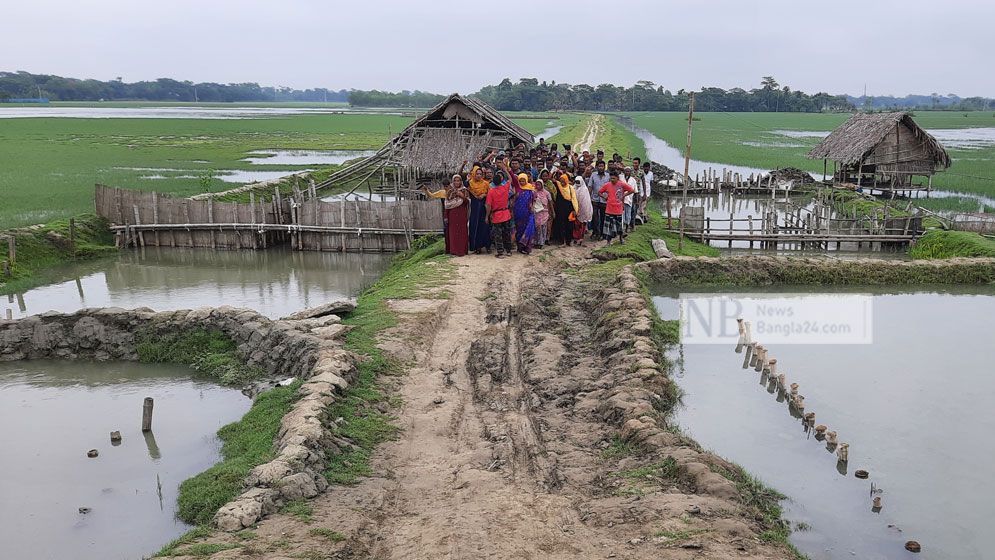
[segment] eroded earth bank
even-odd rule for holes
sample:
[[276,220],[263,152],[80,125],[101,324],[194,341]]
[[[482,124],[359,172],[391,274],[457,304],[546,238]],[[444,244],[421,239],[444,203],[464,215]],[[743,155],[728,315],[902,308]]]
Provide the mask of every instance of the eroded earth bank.
[[[678,392],[668,379],[649,303],[631,269],[615,267],[588,274],[589,255],[582,247],[549,251],[544,257],[497,259],[488,255],[459,258],[449,280],[423,289],[424,298],[387,301],[398,322],[378,336],[378,345],[401,365],[398,374],[379,380],[390,398],[397,435],[373,451],[370,474],[352,485],[333,485],[309,502],[305,511],[274,513],[246,531],[213,533],[192,542],[203,550],[218,550],[211,558],[363,558],[386,559],[482,558],[791,558],[777,514],[775,494],[750,480],[739,468],[701,449],[667,424],[666,415]],[[179,556],[191,548],[179,547],[171,552]]]

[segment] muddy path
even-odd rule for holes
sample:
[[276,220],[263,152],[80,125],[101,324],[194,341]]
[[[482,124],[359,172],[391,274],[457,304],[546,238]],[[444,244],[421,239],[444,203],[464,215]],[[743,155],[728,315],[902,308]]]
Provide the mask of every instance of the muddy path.
[[573,148],[575,152],[580,153],[585,150],[589,150],[597,143],[599,135],[603,133],[605,116],[600,114],[593,114],[587,121],[585,130],[581,137]]
[[[381,347],[408,365],[404,375],[384,381],[401,404],[394,411],[400,436],[375,450],[371,475],[353,486],[334,486],[311,502],[313,511],[307,519],[282,513],[261,521],[248,538],[215,533],[208,541],[238,547],[216,553],[212,558],[515,559],[635,558],[789,558],[787,551],[759,542],[756,525],[734,497],[698,491],[693,480],[674,467],[673,459],[622,438],[621,420],[604,410],[608,394],[620,394],[620,365],[609,360],[615,342],[600,336],[596,286],[582,282],[571,264],[587,261],[586,248],[546,249],[544,256],[497,259],[488,255],[461,257],[449,299],[392,301],[400,323],[381,339]],[[667,453],[695,453],[680,443]]]

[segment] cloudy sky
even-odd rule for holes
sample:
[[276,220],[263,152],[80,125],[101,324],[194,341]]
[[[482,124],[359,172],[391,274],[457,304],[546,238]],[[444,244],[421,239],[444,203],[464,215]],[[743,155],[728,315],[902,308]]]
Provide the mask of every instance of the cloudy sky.
[[757,87],[761,76],[770,75],[796,90],[841,93],[878,95],[934,92],[995,96],[994,2],[990,0],[835,0],[831,2],[807,0],[573,0],[503,0],[492,2],[461,0],[356,1],[302,0],[89,0],[4,1],[4,23],[0,37],[0,69],[128,81],[166,77],[195,81],[246,82],[280,86],[471,92],[505,77],[529,76],[557,82],[629,85],[642,78],[670,88]]

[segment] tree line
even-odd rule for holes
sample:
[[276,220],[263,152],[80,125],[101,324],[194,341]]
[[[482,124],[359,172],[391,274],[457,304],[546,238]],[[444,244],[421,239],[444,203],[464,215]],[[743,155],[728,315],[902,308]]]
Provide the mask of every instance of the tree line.
[[[477,95],[500,110],[523,110],[534,111],[557,110],[626,111],[686,111],[688,107],[688,91],[681,89],[675,92],[649,81],[640,81],[628,88],[609,84],[601,84],[597,86],[540,81],[535,78],[521,78],[516,84],[506,77],[497,85],[483,87]],[[725,89],[714,87],[705,87],[695,92],[695,109],[701,111],[728,111],[733,112],[758,111],[811,112],[848,111],[854,108],[844,95],[832,95],[822,92],[811,95],[782,86],[772,77],[763,77],[761,87],[748,90],[740,88]]]
[[[18,72],[0,72],[0,99],[45,98],[56,101],[134,100],[188,102],[269,102],[280,101],[323,102],[348,102],[353,106],[374,107],[420,108],[433,106],[444,99],[444,95],[416,90],[396,92],[316,88],[303,90],[285,87],[260,86],[256,83],[197,83],[166,78],[128,83],[119,78],[107,81]],[[572,84],[542,81],[536,78],[520,78],[516,83],[506,77],[499,84],[486,86],[474,94],[499,110],[518,111],[577,110],[600,111],[687,111],[689,90],[680,89],[675,92],[649,81],[640,81],[631,86]],[[899,99],[893,96],[857,97],[824,93],[808,94],[780,84],[772,76],[764,76],[758,87],[749,89],[705,87],[695,93],[695,110],[740,112],[761,111],[788,112],[830,112],[864,110],[908,109],[985,110],[995,108],[995,100],[982,97],[960,98],[953,94],[909,95]]]
[[0,99],[35,98],[46,98],[53,101],[79,101],[126,100],[192,102],[220,102],[297,101],[316,102],[331,101],[346,102],[349,97],[349,90],[331,90],[320,88],[301,90],[284,87],[263,87],[256,83],[199,83],[162,78],[152,81],[124,82],[121,78],[105,81],[20,72],[0,72]]

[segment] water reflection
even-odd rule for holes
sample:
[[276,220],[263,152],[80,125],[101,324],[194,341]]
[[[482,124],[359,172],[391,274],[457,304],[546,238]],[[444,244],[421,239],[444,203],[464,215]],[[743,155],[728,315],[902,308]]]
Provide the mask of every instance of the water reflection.
[[[219,443],[215,434],[220,427],[242,416],[252,403],[238,391],[197,379],[190,367],[114,362],[69,362],[40,360],[0,364],[0,473],[0,520],[0,540],[4,558],[70,558],[84,560],[145,557],[190,528],[175,518],[177,489],[182,481],[212,466],[219,458]],[[143,397],[152,395],[156,401],[155,431],[143,439],[140,423]],[[121,431],[122,439],[119,445],[110,444],[110,431]],[[85,456],[88,448],[100,451],[96,459]]]
[[[838,433],[838,442],[849,444],[849,462],[840,463],[821,438],[808,436],[798,415],[785,414],[786,401],[756,387],[762,374],[741,367],[743,360],[729,347],[689,345],[680,348],[684,375],[678,380],[686,396],[674,419],[703,445],[740,464],[791,497],[785,505],[787,519],[811,525],[812,530],[794,532],[792,539],[812,560],[850,558],[904,558],[903,543],[911,538],[924,543],[922,558],[985,558],[987,521],[995,515],[995,484],[988,475],[995,452],[995,419],[983,404],[995,399],[995,379],[987,374],[995,355],[987,323],[995,310],[995,288],[988,286],[948,286],[922,293],[896,293],[894,288],[858,290],[873,293],[874,343],[870,345],[782,345],[768,349],[789,382],[799,382],[807,412],[817,412],[819,421]],[[675,319],[677,301],[660,295],[653,300],[664,319]],[[869,483],[882,490],[884,507],[874,512]],[[860,480],[849,474],[856,469],[868,469],[871,481]],[[775,288],[754,291],[812,291],[808,288]],[[728,418],[736,418],[737,430],[729,430]],[[970,391],[946,390],[951,387],[970,387]]]
[[51,284],[8,297],[6,306],[16,318],[51,310],[69,312],[86,307],[114,306],[127,308],[142,307],[165,310],[222,305],[252,308],[270,317],[279,317],[299,309],[335,299],[354,297],[377,278],[389,264],[390,255],[294,251],[278,248],[262,251],[215,251],[208,249],[148,248],[122,251],[117,258],[78,264],[56,271]]

